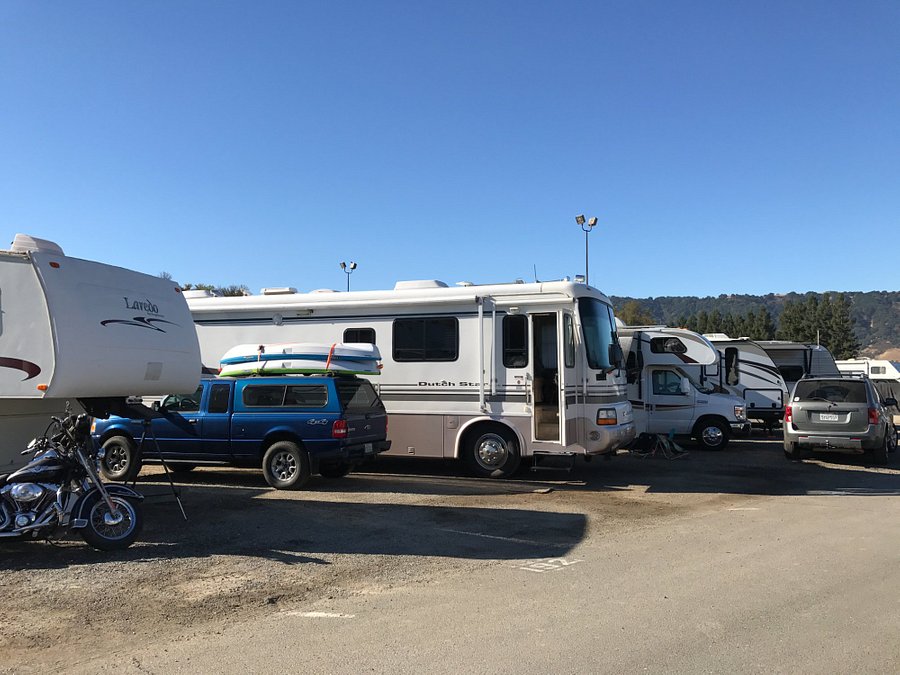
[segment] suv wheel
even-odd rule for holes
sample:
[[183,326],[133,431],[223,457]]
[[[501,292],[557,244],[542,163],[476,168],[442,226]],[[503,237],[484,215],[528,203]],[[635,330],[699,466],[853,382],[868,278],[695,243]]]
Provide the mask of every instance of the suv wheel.
[[886,465],[889,460],[889,453],[891,450],[891,442],[889,438],[889,434],[886,433],[883,443],[880,448],[874,449],[872,455],[873,463],[877,465]]
[[793,461],[799,461],[801,458],[801,453],[799,448],[797,444],[792,442],[786,442],[784,448],[784,453],[786,458]]

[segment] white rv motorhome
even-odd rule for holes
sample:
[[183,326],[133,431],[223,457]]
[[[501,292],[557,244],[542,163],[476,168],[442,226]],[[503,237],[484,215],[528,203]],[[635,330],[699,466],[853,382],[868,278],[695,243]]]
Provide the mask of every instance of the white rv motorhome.
[[[893,398],[900,401],[900,362],[881,359],[852,359],[848,360],[836,360],[835,364],[841,373],[854,375],[863,374],[870,379],[883,398]],[[893,415],[895,424],[900,432],[900,408]]]
[[750,432],[743,399],[729,394],[717,393],[713,387],[700,383],[698,368],[719,362],[719,352],[706,338],[690,330],[661,326],[620,326],[618,330],[620,343],[625,354],[629,399],[633,407],[637,433],[668,434],[693,437],[699,445],[712,451],[726,447],[732,435]]
[[76,410],[79,400],[115,398],[135,394],[163,394],[172,390],[187,391],[195,389],[200,377],[200,355],[192,321],[179,287],[173,282],[117,267],[65,256],[61,248],[52,242],[17,234],[9,250],[0,252],[0,473],[26,461],[20,454],[31,438],[42,433],[48,424],[50,415],[63,413],[68,402]]
[[291,342],[374,343],[383,354],[383,374],[372,378],[388,411],[392,448],[386,455],[464,459],[476,475],[502,477],[510,475],[525,457],[536,463],[548,456],[591,456],[611,452],[633,440],[635,429],[627,396],[612,307],[605,295],[583,284],[565,281],[448,287],[439,280],[398,282],[393,290],[353,292],[320,291],[302,294],[289,289],[264,290],[261,296],[213,297],[203,292],[185,294],[198,331],[204,368],[216,369],[221,356],[235,344]]
[[797,342],[775,340],[771,341],[759,341],[758,343],[770,357],[782,375],[789,393],[795,383],[805,376],[839,376],[840,372],[830,351],[824,346]]
[[703,366],[699,376],[702,383],[715,385],[719,390],[738,396],[744,400],[748,418],[762,421],[769,429],[781,422],[788,393],[787,385],[774,361],[760,344],[746,337],[732,338],[722,332],[703,335],[719,350],[720,358],[716,363]]

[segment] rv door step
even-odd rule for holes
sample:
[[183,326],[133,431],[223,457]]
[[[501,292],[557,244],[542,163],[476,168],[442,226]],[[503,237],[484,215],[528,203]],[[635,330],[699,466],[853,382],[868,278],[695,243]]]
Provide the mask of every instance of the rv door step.
[[545,470],[560,471],[566,471],[570,472],[574,468],[576,455],[573,453],[557,453],[533,452],[533,462],[531,467],[531,471]]

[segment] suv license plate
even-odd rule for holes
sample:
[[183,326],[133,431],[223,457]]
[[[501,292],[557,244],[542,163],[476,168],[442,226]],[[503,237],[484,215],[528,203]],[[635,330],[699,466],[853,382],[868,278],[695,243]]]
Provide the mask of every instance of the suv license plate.
[[831,413],[819,413],[819,420],[825,422],[835,422],[839,421],[839,415]]
[[374,451],[373,444],[371,443],[366,443],[364,446],[364,453],[367,454],[372,454]]

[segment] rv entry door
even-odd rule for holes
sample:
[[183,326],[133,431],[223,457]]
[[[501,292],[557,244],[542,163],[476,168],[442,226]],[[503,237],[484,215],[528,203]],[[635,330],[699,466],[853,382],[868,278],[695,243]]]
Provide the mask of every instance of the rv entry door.
[[531,314],[533,348],[532,375],[533,399],[534,403],[533,426],[534,440],[539,441],[560,442],[560,392],[561,378],[560,367],[558,313]]

